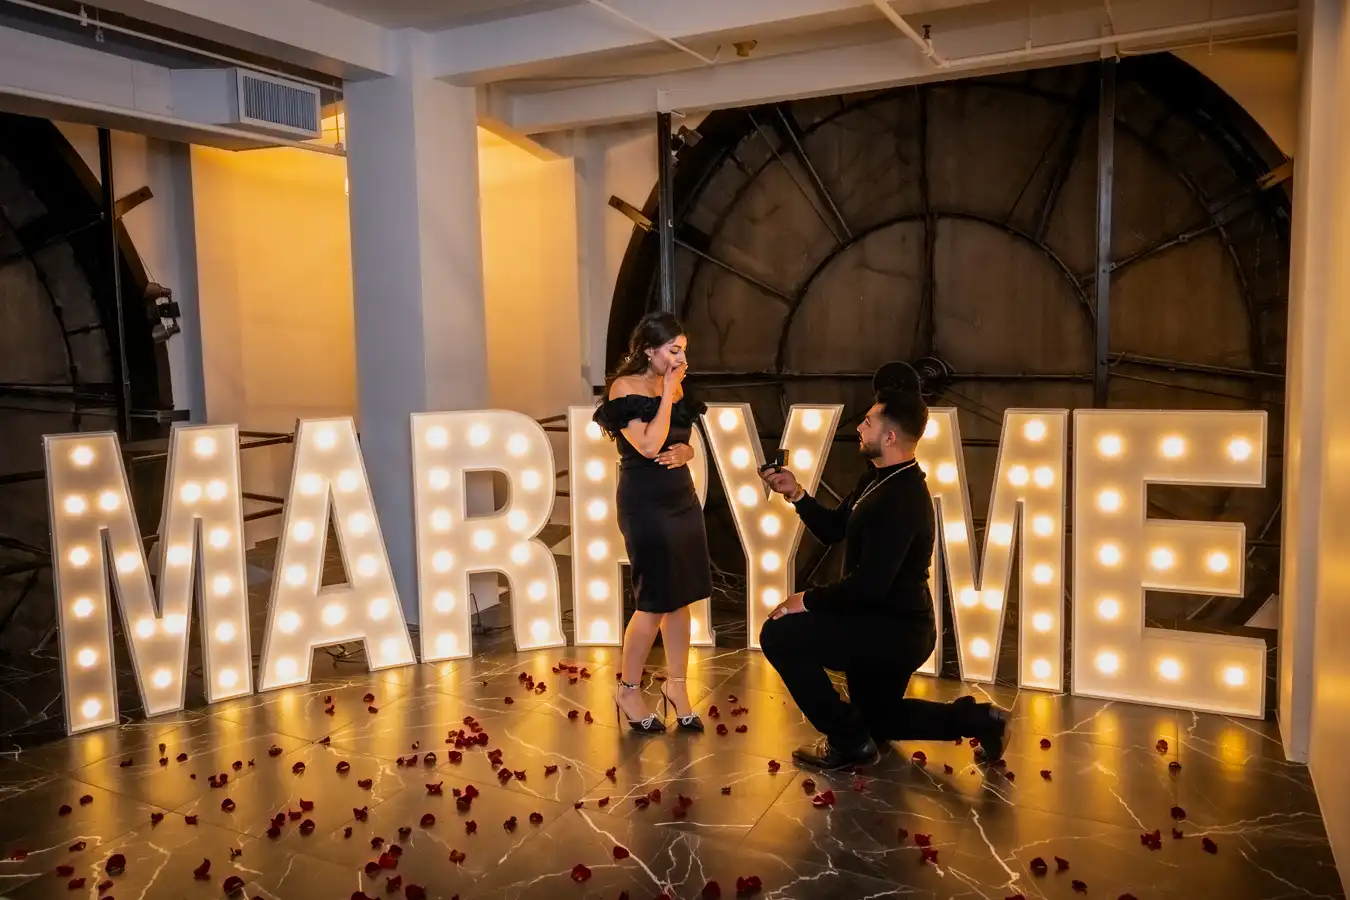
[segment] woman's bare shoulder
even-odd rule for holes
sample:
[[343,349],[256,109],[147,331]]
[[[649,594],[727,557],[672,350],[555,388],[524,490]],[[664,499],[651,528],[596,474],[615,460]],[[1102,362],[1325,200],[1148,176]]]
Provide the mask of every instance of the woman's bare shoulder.
[[642,380],[639,376],[623,376],[615,379],[609,390],[608,399],[613,400],[632,395],[647,396]]

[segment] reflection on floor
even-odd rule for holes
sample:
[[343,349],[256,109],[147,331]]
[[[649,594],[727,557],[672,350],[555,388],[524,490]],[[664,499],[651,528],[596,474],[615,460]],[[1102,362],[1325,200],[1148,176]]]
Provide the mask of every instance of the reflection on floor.
[[[968,745],[895,745],[880,764],[856,775],[799,772],[788,753],[813,734],[760,654],[740,650],[696,651],[690,688],[709,725],[728,724],[728,733],[639,738],[618,729],[611,698],[615,680],[614,651],[574,649],[521,654],[502,648],[465,661],[367,674],[363,664],[316,663],[316,683],[66,740],[41,742],[12,719],[0,766],[0,897],[214,898],[229,895],[274,898],[420,897],[435,898],[701,898],[753,893],[779,898],[1004,897],[1270,898],[1343,896],[1306,769],[1284,763],[1272,724],[995,688],[989,693],[1013,711],[1015,735],[1002,768],[977,768]],[[916,678],[915,694],[949,699],[969,690],[957,682]],[[660,669],[647,684],[656,697]]]

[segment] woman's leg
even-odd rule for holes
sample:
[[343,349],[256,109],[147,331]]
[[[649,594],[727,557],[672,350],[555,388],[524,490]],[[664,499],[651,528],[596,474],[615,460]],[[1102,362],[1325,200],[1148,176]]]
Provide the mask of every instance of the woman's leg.
[[[635,610],[627,626],[622,651],[622,681],[629,684],[640,685],[644,666],[662,622],[663,615]],[[620,707],[630,720],[639,721],[650,714],[639,689],[626,689],[620,685],[616,697]]]
[[661,624],[661,631],[669,679],[664,687],[678,715],[687,716],[693,713],[686,682],[691,631],[691,611],[688,605],[677,611],[666,614]]

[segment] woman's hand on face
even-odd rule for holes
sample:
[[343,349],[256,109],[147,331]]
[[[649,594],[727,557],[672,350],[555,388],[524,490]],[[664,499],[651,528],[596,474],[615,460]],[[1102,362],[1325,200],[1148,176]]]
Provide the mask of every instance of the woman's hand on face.
[[687,371],[687,363],[682,363],[676,366],[672,366],[666,370],[663,376],[663,390],[668,394],[672,395],[678,392],[681,386]]
[[677,443],[672,445],[657,455],[655,459],[659,464],[672,469],[686,465],[694,458],[694,451],[689,444]]

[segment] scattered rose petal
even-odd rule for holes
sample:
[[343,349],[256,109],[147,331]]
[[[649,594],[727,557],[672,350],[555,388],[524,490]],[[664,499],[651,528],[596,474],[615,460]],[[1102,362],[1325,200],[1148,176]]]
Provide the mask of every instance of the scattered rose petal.
[[701,895],[704,900],[717,900],[721,895],[721,890],[719,884],[715,881],[708,881],[705,885],[702,891]]
[[944,774],[949,774],[949,775],[954,773],[953,767],[947,764],[944,764]]
[[368,808],[363,806],[361,809],[353,808],[353,817],[358,821],[366,821],[368,818]]
[[74,867],[67,864],[61,864],[56,869],[56,875],[59,877],[70,877],[74,872]]
[[58,810],[58,816],[64,816],[69,815],[72,811],[72,807],[66,804],[62,804]]
[[292,767],[292,772],[295,774],[302,774],[305,770],[305,763],[301,761],[297,761]]
[[835,805],[836,801],[835,794],[831,790],[827,790],[813,797],[812,803],[815,808],[826,808]]
[[231,861],[242,855],[242,849],[232,847],[229,852]]
[[92,803],[94,799],[92,795],[87,794],[83,795],[79,798],[79,805],[83,806],[88,805]]
[[106,880],[96,884],[96,889],[101,895],[113,887],[113,882],[110,880]]
[[384,846],[385,838],[377,836],[372,838],[370,842],[372,849],[376,850],[380,849]]
[[582,864],[578,863],[573,868],[571,872],[571,877],[574,882],[583,883],[591,878],[592,873],[591,870]]
[[299,831],[304,837],[310,834],[316,829],[316,823],[311,819],[306,819],[299,825]]
[[574,721],[579,718],[580,714],[579,710],[573,709],[567,713],[567,719]]
[[373,703],[375,699],[374,693],[367,693],[363,698],[363,702],[365,702],[368,704]]
[[1218,850],[1218,846],[1214,841],[1207,837],[1202,837],[1202,846],[1205,852],[1212,854],[1217,854]]
[[345,826],[344,829],[344,838],[350,839],[353,832],[352,826]]
[[110,856],[105,865],[105,873],[111,876],[117,876],[124,873],[126,864],[126,857],[122,854],[118,853]]
[[268,754],[271,757],[276,757],[281,755],[283,751],[279,746],[273,745],[269,747]]
[[119,762],[119,767],[130,767],[133,763],[133,758],[129,757]]
[[714,705],[709,708],[708,714],[710,718],[720,718],[720,712],[717,706]]
[[475,821],[470,820],[465,823],[465,828],[466,834],[472,834],[476,833],[477,829],[477,825]]
[[185,820],[186,824],[194,826],[198,824],[198,815],[186,815]]
[[1079,880],[1073,880],[1071,883],[1072,890],[1077,893],[1087,893],[1087,885],[1083,882]]
[[923,847],[931,846],[932,839],[930,834],[916,833],[914,836],[914,841],[916,846]]
[[736,884],[736,892],[738,896],[751,896],[759,893],[762,889],[762,883],[760,877],[751,875],[753,876],[738,877]]
[[924,847],[921,851],[921,862],[936,864],[938,860],[939,851],[931,847]]
[[1161,834],[1160,830],[1155,830],[1151,832],[1142,833],[1140,836],[1141,845],[1148,847],[1151,850],[1160,850],[1162,845],[1161,842]]
[[366,778],[368,779],[359,779],[357,783],[359,788],[367,790],[371,789],[373,785],[373,779]]
[[658,804],[662,801],[662,794],[660,789],[654,789],[647,794],[647,799],[653,803]]
[[457,850],[452,850],[449,857],[451,862],[457,865],[465,861],[466,857],[466,854]]
[[379,861],[370,861],[365,864],[364,869],[365,872],[368,877],[373,877],[382,870]]
[[544,769],[545,777],[550,776],[554,774],[558,771],[558,765],[546,765]]
[[242,890],[245,884],[241,877],[233,875],[226,878],[223,885],[224,892],[228,895],[236,893]]
[[87,847],[86,842],[82,841],[77,841],[68,848],[70,852],[77,852],[82,851]]
[[176,756],[176,761],[180,763],[184,762],[188,760],[188,754],[184,753],[181,753]]
[[503,822],[503,829],[509,832],[514,832],[516,829],[518,824],[516,816],[512,816]]
[[915,751],[911,757],[913,763],[921,767],[925,767],[927,763],[927,759],[926,754],[922,751]]
[[1011,771],[1005,772],[1005,777],[1010,781],[1015,781],[1015,773]]
[[716,727],[716,732],[719,736],[723,736],[728,735],[729,731],[728,727],[724,724],[718,724]]
[[211,863],[209,859],[203,859],[202,863],[196,868],[193,871],[194,878],[198,880],[208,880]]
[[781,768],[781,764],[775,760],[770,760],[767,765],[768,771],[772,774],[776,774]]
[[590,711],[586,711],[583,717],[584,722],[589,725],[593,723],[594,719]]
[[606,772],[606,776],[613,782],[617,781],[616,777],[617,767],[610,767]]
[[629,858],[631,854],[629,850],[621,846],[615,846],[612,851],[613,857],[616,860],[621,860]]
[[300,799],[299,803],[301,811],[304,812],[312,811],[314,807],[314,802],[302,799]]
[[160,757],[159,762],[160,766],[168,766],[168,757]]
[[1155,747],[1156,751],[1160,753],[1166,753],[1168,749],[1168,742],[1164,739],[1160,739],[1156,742]]
[[898,842],[902,843],[906,841],[909,836],[909,834],[907,830],[903,828],[899,828],[897,834],[897,838]]
[[424,828],[430,827],[434,825],[436,820],[434,814],[430,813],[425,813],[420,820],[420,825]]
[[606,807],[610,802],[610,797],[604,797],[597,802],[597,806],[600,808]]
[[973,737],[969,739],[969,746],[973,749],[978,749],[980,746],[980,741],[976,738]]
[[243,762],[241,760],[237,760],[232,763],[232,768],[235,772],[242,770],[243,766]]
[[735,732],[741,734],[747,733],[749,727],[745,725],[740,725],[735,728]]
[[1029,867],[1032,873],[1038,876],[1044,876],[1048,871],[1048,865],[1042,858],[1037,857],[1030,861]]
[[731,786],[723,786],[721,789],[721,793],[724,795],[729,795],[733,792]]
[[393,893],[397,892],[401,889],[402,883],[402,875],[397,875],[386,878],[386,892]]
[[512,776],[510,770],[503,768],[498,771],[497,776],[500,783],[504,785],[511,780]]
[[68,890],[78,890],[83,889],[86,883],[86,877],[79,877],[70,880],[67,885]]
[[398,829],[399,836],[402,838],[406,838],[410,836],[412,832],[411,826],[400,826]]
[[1056,864],[1057,871],[1062,872],[1069,869],[1069,861],[1055,855],[1054,860]]
[[1178,806],[1172,807],[1170,812],[1171,816],[1174,820],[1182,820],[1186,818],[1186,813],[1184,809]]
[[542,824],[544,818],[540,812],[532,812],[529,817],[530,822],[535,825]]
[[425,787],[428,795],[438,796],[443,795],[443,782],[438,782],[434,784],[426,784]]
[[236,807],[235,803],[231,798],[227,798],[221,802],[221,809],[226,812],[233,812]]
[[164,813],[160,812],[155,812],[150,814],[150,820],[153,825],[157,825],[164,819]]
[[1168,767],[1170,773],[1175,774],[1180,771],[1182,767],[1180,763],[1176,760],[1169,762]]
[[815,794],[816,784],[813,779],[808,777],[801,780],[801,785],[805,793]]
[[1175,827],[1171,829],[1173,839],[1182,839],[1184,835],[1183,831]]
[[405,894],[406,900],[426,900],[426,891],[424,887],[414,884],[408,884],[405,889]]
[[650,805],[650,801],[646,796],[634,798],[634,802],[637,808],[643,810],[647,809]]
[[1052,745],[1051,741],[1047,738],[1042,738],[1039,743],[1041,749],[1046,750],[1050,749]]
[[281,833],[280,827],[274,824],[267,829],[266,833],[269,838],[274,839],[279,838]]

